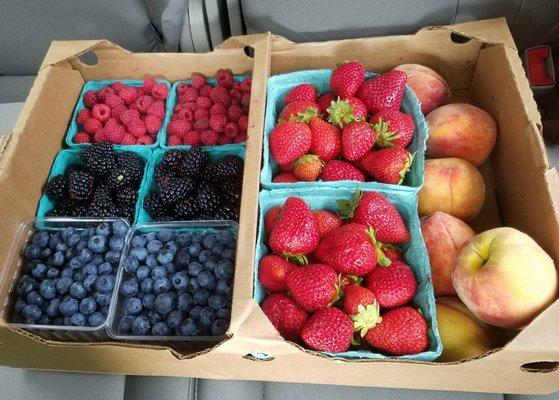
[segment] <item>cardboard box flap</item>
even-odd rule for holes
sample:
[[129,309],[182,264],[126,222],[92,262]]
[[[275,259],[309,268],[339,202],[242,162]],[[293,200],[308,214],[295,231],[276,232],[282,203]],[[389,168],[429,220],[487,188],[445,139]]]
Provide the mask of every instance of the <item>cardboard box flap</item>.
[[255,34],[240,36],[234,36],[227,39],[220,44],[216,46],[216,50],[223,50],[243,48],[247,46],[254,48],[261,43],[268,41],[271,35],[269,31],[265,33]]

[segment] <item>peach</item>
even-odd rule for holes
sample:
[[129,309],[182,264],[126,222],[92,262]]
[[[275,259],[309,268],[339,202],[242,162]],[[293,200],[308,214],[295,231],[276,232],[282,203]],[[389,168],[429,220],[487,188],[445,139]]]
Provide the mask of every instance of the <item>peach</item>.
[[465,223],[459,219],[442,212],[437,212],[432,215],[421,219],[421,229],[427,250],[431,268],[431,273],[435,294],[436,296],[453,295],[457,295],[452,283],[452,270],[454,265],[455,258],[462,246],[471,238],[475,236],[475,232]]
[[450,88],[444,78],[431,68],[417,64],[404,64],[394,68],[406,72],[407,78],[407,83],[415,93],[420,103],[421,110],[425,116],[434,109],[443,105],[449,103],[451,94]]
[[509,329],[519,329],[525,326],[557,298],[558,288],[557,270],[551,257],[529,236],[513,228],[501,227],[486,231],[472,238],[462,249],[456,259],[452,275],[453,284],[459,297],[475,316],[488,324]]
[[439,211],[449,214],[462,220],[468,221],[472,219],[481,211],[485,198],[485,188],[483,179],[479,171],[470,162],[457,158],[442,158],[442,159],[425,160],[425,177],[423,186],[419,192],[418,205],[420,216],[427,216]]
[[427,140],[427,158],[433,158],[456,157],[465,159],[477,167],[487,160],[496,142],[497,136],[497,125],[492,116],[484,110],[467,103],[452,103],[439,108],[428,114],[426,118],[429,126],[429,136]]

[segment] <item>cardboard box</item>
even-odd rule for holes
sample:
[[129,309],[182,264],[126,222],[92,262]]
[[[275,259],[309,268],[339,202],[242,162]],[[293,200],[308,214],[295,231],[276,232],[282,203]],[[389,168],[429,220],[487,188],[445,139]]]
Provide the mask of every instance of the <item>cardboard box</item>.
[[[359,59],[369,71],[382,72],[402,63],[416,62],[432,67],[445,77],[453,90],[455,100],[468,100],[491,113],[499,123],[499,139],[490,162],[483,169],[489,194],[483,211],[474,225],[478,230],[502,224],[518,228],[533,236],[559,263],[558,174],[549,164],[540,132],[540,118],[513,41],[503,18],[441,27],[426,28],[413,35],[299,44],[295,44],[274,36],[260,35],[230,39],[216,52],[205,54],[131,54],[107,42],[55,42],[48,54],[0,163],[1,238],[10,238],[20,220],[32,215],[53,156],[59,148],[74,104],[84,80],[120,77],[139,78],[149,73],[174,81],[186,77],[195,69],[209,73],[224,65],[238,72],[252,68],[254,77],[247,148],[230,339],[211,349],[193,352],[137,344],[111,343],[82,344],[47,342],[22,332],[9,330],[0,320],[0,362],[7,365],[30,368],[152,375],[187,376],[222,379],[243,379],[507,393],[544,393],[559,390],[559,301],[553,304],[505,346],[477,359],[447,364],[388,360],[343,361],[330,359],[283,341],[252,298],[252,271],[256,231],[258,176],[260,168],[266,79],[268,75],[304,69],[333,68],[338,60]],[[97,65],[85,66],[75,57],[93,47],[99,60]],[[243,55],[245,43],[254,46],[254,60]],[[0,254],[4,259],[9,240],[0,241]],[[7,292],[3,289],[0,304],[4,304]]]

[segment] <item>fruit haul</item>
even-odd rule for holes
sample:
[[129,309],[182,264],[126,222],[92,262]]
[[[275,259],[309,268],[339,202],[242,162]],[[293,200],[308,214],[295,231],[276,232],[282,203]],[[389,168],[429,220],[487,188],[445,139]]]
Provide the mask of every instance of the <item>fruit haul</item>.
[[281,170],[271,181],[278,183],[305,181],[338,181],[343,180],[362,181],[374,181],[391,184],[401,184],[410,168],[414,157],[407,149],[413,139],[415,127],[413,116],[400,111],[407,79],[406,73],[396,69],[365,80],[365,67],[356,60],[342,64],[332,72],[329,91],[319,94],[316,87],[309,83],[303,83],[291,89],[284,97],[284,107],[279,115],[278,123],[269,135],[270,152]]
[[202,73],[192,73],[190,83],[179,83],[176,89],[176,101],[170,121],[166,128],[167,134],[167,146],[187,145],[192,146],[212,146],[246,142],[247,137],[248,121],[251,87],[251,78],[245,78],[240,81],[235,80],[230,69],[221,69],[216,72],[216,85],[212,86]]
[[146,79],[141,86],[135,87],[118,81],[103,87],[99,90],[90,90],[84,93],[83,98],[84,107],[77,113],[76,120],[78,127],[78,131],[73,138],[74,144],[109,142],[113,144],[126,145],[151,145],[157,141],[157,134],[162,127],[166,111],[166,103],[169,93],[168,84],[151,79]]
[[352,348],[369,348],[375,352],[397,356],[421,353],[429,347],[428,324],[413,304],[418,285],[414,272],[404,260],[400,245],[405,245],[410,239],[410,233],[397,209],[388,199],[378,192],[363,192],[357,190],[351,200],[339,200],[339,215],[329,210],[312,210],[300,197],[289,197],[282,206],[273,207],[266,212],[264,222],[270,253],[259,261],[258,279],[268,294],[262,304],[263,311],[285,339],[300,343],[313,350],[332,352],[343,352]]

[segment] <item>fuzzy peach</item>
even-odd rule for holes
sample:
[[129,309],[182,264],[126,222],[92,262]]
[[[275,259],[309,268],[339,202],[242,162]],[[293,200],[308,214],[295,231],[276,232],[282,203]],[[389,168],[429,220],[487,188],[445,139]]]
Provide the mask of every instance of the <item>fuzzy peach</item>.
[[487,160],[496,142],[497,136],[497,126],[495,121],[489,113],[475,106],[465,103],[452,103],[439,108],[428,114],[426,118],[429,126],[429,136],[427,142],[427,158],[457,157],[467,160],[477,167]]
[[465,223],[459,219],[442,212],[437,212],[432,215],[421,219],[421,229],[427,250],[431,268],[431,273],[435,294],[436,296],[453,295],[457,295],[452,283],[452,270],[454,266],[455,258],[462,246],[470,239],[475,236],[475,232]]
[[463,220],[468,221],[472,219],[481,211],[485,198],[485,188],[483,178],[478,170],[470,162],[457,158],[442,158],[442,159],[425,160],[425,177],[423,186],[419,193],[418,205],[420,216],[426,216],[441,211]]
[[415,93],[419,100],[422,112],[426,115],[434,109],[450,102],[451,90],[444,78],[431,68],[417,64],[404,64],[394,68],[406,72],[407,78],[407,83]]

